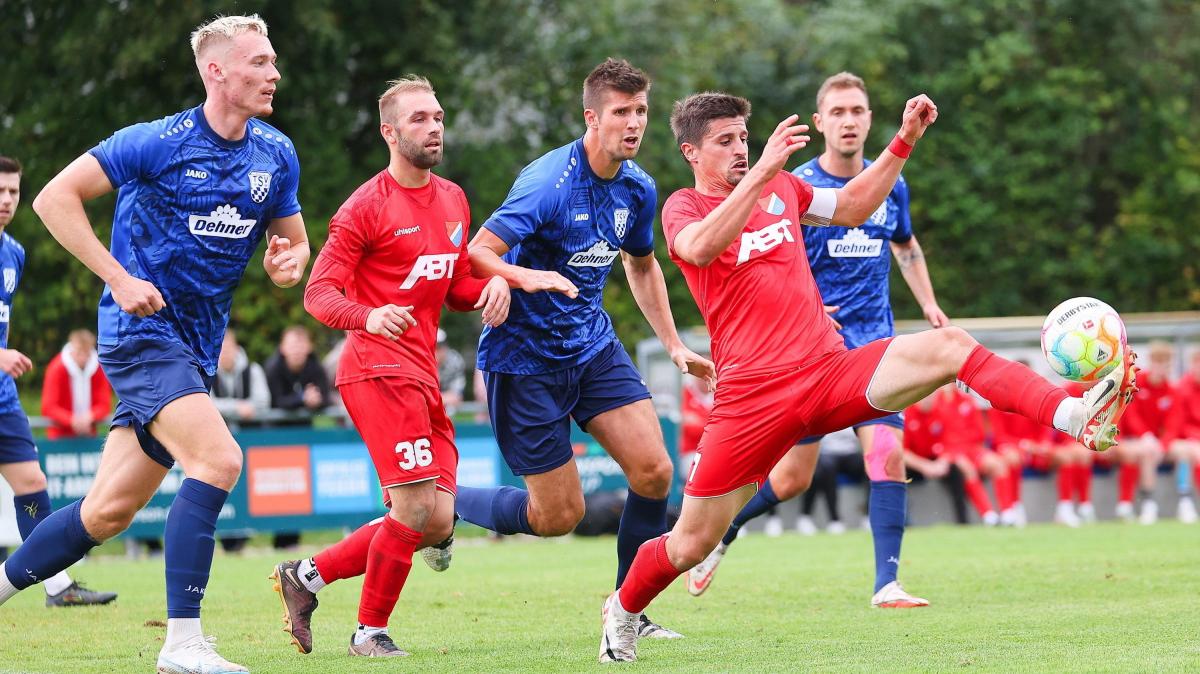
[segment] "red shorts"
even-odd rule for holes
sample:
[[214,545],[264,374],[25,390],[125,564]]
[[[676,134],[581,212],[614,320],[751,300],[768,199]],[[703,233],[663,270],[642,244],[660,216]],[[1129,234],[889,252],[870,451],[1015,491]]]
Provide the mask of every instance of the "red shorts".
[[991,453],[990,449],[978,444],[960,445],[946,446],[943,451],[942,455],[950,461],[954,461],[960,459],[965,459],[974,467],[979,468],[982,459],[985,454]]
[[458,453],[454,441],[454,429],[443,407],[440,391],[434,387],[406,377],[378,377],[339,386],[339,391],[351,418],[368,449],[383,488],[389,487],[436,479],[436,487],[451,494],[455,494]]
[[891,338],[874,341],[857,349],[826,353],[799,366],[776,372],[718,383],[712,412],[698,446],[698,453],[684,491],[685,495],[695,497],[713,497],[725,495],[752,483],[760,486],[773,467],[796,442],[805,437],[832,433],[862,422],[895,413],[873,407],[865,395]]

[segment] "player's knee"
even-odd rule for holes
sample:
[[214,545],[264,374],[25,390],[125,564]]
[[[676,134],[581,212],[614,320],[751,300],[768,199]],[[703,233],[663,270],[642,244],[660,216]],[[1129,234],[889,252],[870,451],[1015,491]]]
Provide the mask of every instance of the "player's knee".
[[132,522],[135,515],[140,508],[139,504],[130,499],[114,499],[95,505],[85,500],[81,516],[86,531],[96,542],[102,542],[111,538],[126,530]]
[[699,535],[679,536],[672,546],[674,550],[671,556],[671,562],[678,570],[690,569],[700,563],[710,554],[720,541],[719,537],[715,539]]
[[780,501],[786,501],[811,488],[812,474],[796,474],[788,471],[787,473],[773,474],[770,477],[771,488]]
[[562,536],[571,533],[584,517],[584,504],[581,494],[578,499],[572,499],[555,508],[537,511],[530,524],[539,536],[548,537]]
[[928,352],[936,356],[938,362],[947,366],[950,371],[949,376],[956,375],[970,353],[978,343],[968,332],[956,326],[948,326],[931,332],[935,341]]
[[189,475],[221,489],[231,491],[235,485],[241,473],[243,462],[243,457],[240,448],[235,445],[232,449],[215,452],[206,458],[196,475]]
[[39,470],[37,471],[30,471],[11,481],[10,487],[16,495],[22,495],[32,494],[46,490],[47,486],[47,481],[44,473]]
[[429,517],[422,532],[422,542],[425,546],[430,545],[436,545],[444,541],[452,535],[453,531],[453,517]]
[[661,499],[668,495],[673,474],[673,467],[668,457],[664,453],[660,459],[648,464],[634,475],[628,477],[631,489],[636,493],[647,498]]

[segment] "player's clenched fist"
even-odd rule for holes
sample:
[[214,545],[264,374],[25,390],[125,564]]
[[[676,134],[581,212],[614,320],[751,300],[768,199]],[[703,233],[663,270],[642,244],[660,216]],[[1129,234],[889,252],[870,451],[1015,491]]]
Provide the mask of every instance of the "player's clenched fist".
[[150,282],[125,274],[124,276],[110,284],[111,295],[118,306],[125,312],[141,317],[146,317],[152,315],[165,307],[166,303],[157,288]]
[[928,127],[936,121],[938,113],[936,106],[928,96],[922,94],[908,100],[903,114],[901,127],[898,134],[904,142],[913,145],[923,134]]
[[396,340],[406,331],[417,323],[411,314],[412,306],[399,307],[391,303],[374,309],[369,313],[366,324],[366,329],[368,333],[387,337],[392,340]]
[[524,291],[530,293],[541,291],[559,292],[573,299],[578,296],[578,288],[569,280],[557,272],[550,271],[528,270],[521,276],[519,286]]
[[14,378],[19,377],[29,371],[32,367],[32,363],[30,359],[19,351],[12,349],[0,348],[0,371]]
[[503,323],[507,319],[511,301],[511,291],[507,281],[496,275],[485,286],[474,308],[482,308],[482,320],[485,325],[495,327]]
[[291,249],[291,243],[289,239],[273,235],[268,244],[264,258],[264,267],[273,283],[279,287],[285,288],[294,286],[301,280],[303,269],[299,259]]

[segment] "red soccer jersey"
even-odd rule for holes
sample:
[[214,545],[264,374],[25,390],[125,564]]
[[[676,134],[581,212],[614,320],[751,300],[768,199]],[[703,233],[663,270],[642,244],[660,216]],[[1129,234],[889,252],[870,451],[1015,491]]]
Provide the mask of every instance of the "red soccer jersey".
[[[350,331],[339,365],[335,384],[339,385],[381,376],[405,376],[438,387],[435,345],[442,304],[458,311],[471,311],[487,280],[472,278],[467,249],[470,214],[466,196],[456,184],[434,175],[424,188],[402,188],[385,169],[355,191],[330,220],[329,237],[317,259],[305,293],[305,308],[329,327]],[[388,304],[413,307],[411,314],[418,323],[395,341],[365,332],[366,320],[371,309]]]
[[1163,441],[1164,445],[1177,439],[1195,440],[1200,441],[1200,381],[1196,381],[1200,375],[1188,373],[1172,387],[1170,408],[1166,418]]
[[740,236],[707,267],[698,267],[679,258],[673,246],[676,235],[687,226],[700,221],[724,201],[725,197],[704,196],[691,187],[674,192],[664,205],[662,220],[671,259],[680,267],[711,334],[713,358],[721,378],[737,367],[734,377],[761,375],[798,365],[817,355],[846,348],[823,309],[821,297],[810,269],[800,229],[801,221],[812,201],[812,186],[782,170],[766,184]]
[[1172,387],[1168,378],[1153,379],[1149,374],[1138,373],[1137,382],[1138,389],[1131,404],[1127,408],[1119,423],[1122,436],[1129,438],[1134,438],[1149,434],[1161,439],[1165,430],[1165,424],[1172,401]]
[[942,423],[942,434],[937,444],[946,450],[964,450],[983,446],[985,435],[982,412],[970,396],[952,386],[940,389],[933,394],[932,415]]
[[942,424],[933,413],[932,408],[924,406],[920,402],[904,410],[904,448],[916,455],[932,460],[938,458],[940,449],[938,445],[941,438]]
[[992,408],[988,413],[993,435],[993,445],[997,450],[1009,446],[1020,449],[1026,449],[1030,446],[1050,441],[1055,431],[1026,416],[999,410]]

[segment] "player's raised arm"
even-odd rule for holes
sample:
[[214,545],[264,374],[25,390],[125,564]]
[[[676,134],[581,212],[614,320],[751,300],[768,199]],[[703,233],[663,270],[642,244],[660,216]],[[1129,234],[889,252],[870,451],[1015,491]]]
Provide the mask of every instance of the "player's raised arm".
[[[871,165],[841,188],[833,190],[836,200],[836,207],[828,223],[811,223],[856,227],[864,223],[886,198],[893,188],[914,145],[923,135],[925,131],[937,119],[937,107],[926,95],[922,94],[908,100],[903,114],[901,128],[887,149]],[[814,190],[814,203],[818,201],[821,190]]]
[[269,241],[263,262],[264,268],[273,283],[279,287],[286,288],[295,286],[301,280],[311,253],[302,214],[296,213],[289,216],[273,220],[267,230]]
[[84,202],[111,192],[115,188],[97,159],[90,154],[84,154],[75,160],[50,181],[34,200],[32,206],[54,238],[110,287],[114,299],[122,310],[140,317],[152,315],[166,306],[161,293],[149,282],[133,277],[111,254],[103,243],[96,237],[83,206]]

